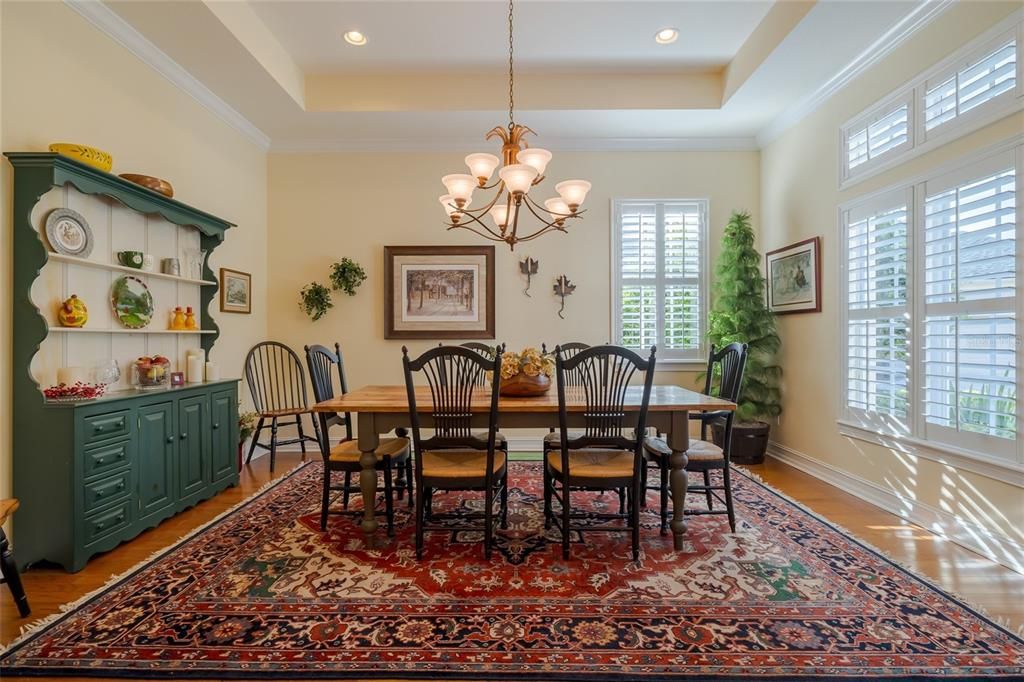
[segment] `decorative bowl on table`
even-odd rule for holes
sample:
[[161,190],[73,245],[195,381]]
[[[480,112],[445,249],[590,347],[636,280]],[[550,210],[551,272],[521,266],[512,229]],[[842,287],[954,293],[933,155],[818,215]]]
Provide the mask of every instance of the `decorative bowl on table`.
[[105,172],[110,172],[112,165],[112,158],[110,154],[104,151],[89,146],[73,143],[54,143],[49,145],[49,150],[84,163]]
[[152,357],[146,356],[140,357],[132,363],[134,383],[141,389],[150,389],[167,387],[170,377],[170,360],[163,356],[157,355]]
[[169,198],[173,197],[174,191],[172,186],[168,181],[148,175],[125,173],[127,174],[119,174],[119,177],[166,196]]
[[502,355],[500,395],[522,397],[545,395],[550,390],[555,367],[555,360],[553,354],[543,353],[535,348],[528,347],[517,353],[508,352]]

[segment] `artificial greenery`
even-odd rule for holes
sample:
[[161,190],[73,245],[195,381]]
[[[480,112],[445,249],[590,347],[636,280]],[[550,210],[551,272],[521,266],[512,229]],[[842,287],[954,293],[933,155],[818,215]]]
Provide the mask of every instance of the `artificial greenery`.
[[781,369],[774,361],[781,342],[776,330],[775,316],[766,306],[765,281],[760,268],[762,259],[754,245],[754,235],[748,212],[733,212],[725,231],[721,251],[716,265],[713,292],[714,302],[709,315],[708,339],[718,348],[733,342],[748,343],[748,357],[737,412],[737,421],[746,422],[777,416],[781,411],[781,397],[780,393]]
[[255,412],[239,412],[239,444],[244,443],[254,432],[257,424],[258,414]]
[[301,292],[300,308],[315,321],[319,320],[333,306],[330,289],[318,282],[312,282],[304,287]]
[[367,276],[364,270],[358,263],[348,258],[342,258],[340,261],[333,264],[330,278],[334,290],[340,290],[351,296],[355,295],[356,289],[360,286]]

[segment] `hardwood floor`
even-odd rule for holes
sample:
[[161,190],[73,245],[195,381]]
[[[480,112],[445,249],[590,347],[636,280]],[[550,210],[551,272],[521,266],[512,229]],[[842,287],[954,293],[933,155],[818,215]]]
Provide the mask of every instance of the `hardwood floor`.
[[[788,466],[770,459],[766,464],[749,468],[770,484],[887,553],[895,559],[929,577],[945,588],[986,609],[991,616],[1009,621],[1014,628],[1024,624],[1024,576],[982,557]],[[32,616],[21,620],[6,588],[0,596],[0,643],[7,644],[15,638],[23,625],[58,611],[60,606],[102,586],[112,576],[127,570],[153,553],[174,543],[177,539],[248,497],[271,479],[283,475],[301,462],[299,453],[286,452],[278,454],[277,471],[274,477],[269,476],[267,458],[261,458],[243,469],[241,485],[220,494],[144,533],[130,543],[92,559],[85,569],[74,575],[59,569],[35,568],[22,575],[32,609]]]

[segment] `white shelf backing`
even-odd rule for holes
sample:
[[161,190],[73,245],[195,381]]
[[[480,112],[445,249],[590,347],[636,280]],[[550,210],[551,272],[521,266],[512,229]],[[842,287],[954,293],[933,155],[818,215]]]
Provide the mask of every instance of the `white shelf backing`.
[[49,251],[48,256],[50,260],[82,266],[129,273],[142,277],[149,277],[202,286],[218,286],[216,281],[194,279],[152,271],[148,271],[119,264],[105,263]]

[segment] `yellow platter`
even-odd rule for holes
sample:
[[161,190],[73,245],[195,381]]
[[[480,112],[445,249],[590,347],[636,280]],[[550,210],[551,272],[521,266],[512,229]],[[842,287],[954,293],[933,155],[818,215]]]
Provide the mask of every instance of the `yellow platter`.
[[69,143],[55,143],[49,145],[49,150],[85,163],[105,172],[110,172],[112,165],[112,158],[110,154],[104,151],[84,145]]

